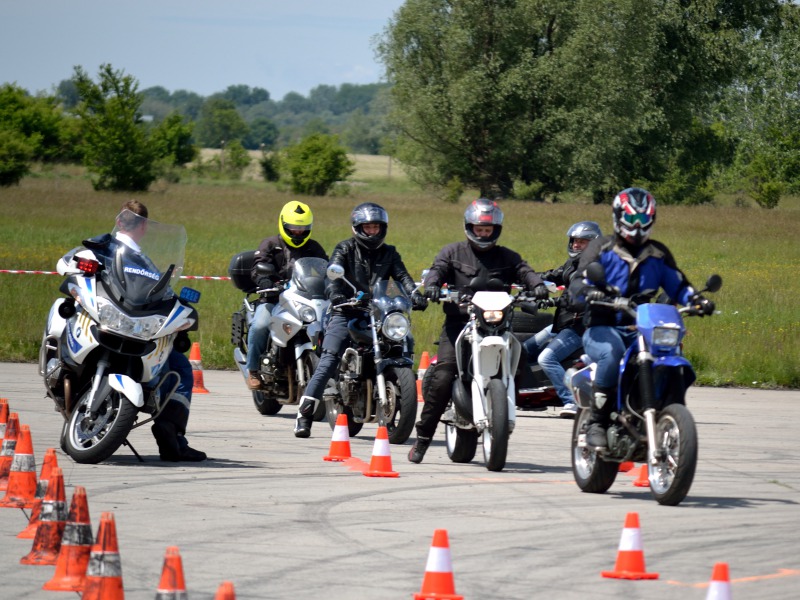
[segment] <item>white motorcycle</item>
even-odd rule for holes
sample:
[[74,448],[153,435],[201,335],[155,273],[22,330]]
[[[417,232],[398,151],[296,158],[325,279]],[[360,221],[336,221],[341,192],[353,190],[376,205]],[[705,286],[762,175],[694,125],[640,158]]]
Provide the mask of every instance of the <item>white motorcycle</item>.
[[[44,379],[46,391],[65,420],[60,445],[76,462],[95,464],[107,459],[123,444],[130,446],[127,440],[130,431],[151,421],[160,414],[179,382],[178,373],[166,369],[172,348],[185,353],[190,347],[187,331],[198,329],[198,314],[190,304],[199,301],[199,292],[185,287],[177,298],[169,285],[182,272],[186,233],[182,226],[167,225],[147,220],[147,234],[140,241],[142,252],[136,252],[116,240],[112,234],[89,240],[60,259],[57,267],[58,273],[66,277],[60,289],[67,297],[56,300],[50,310],[40,350],[40,374]],[[150,416],[137,423],[140,412]]]
[[475,292],[443,289],[441,301],[457,302],[467,306],[469,320],[458,337],[455,344],[457,371],[457,377],[453,384],[451,401],[441,419],[445,426],[446,449],[452,462],[467,463],[474,458],[480,436],[486,468],[491,471],[502,471],[506,462],[509,438],[515,427],[516,413],[516,392],[514,379],[521,353],[521,344],[513,334],[511,325],[515,306],[522,306],[526,312],[536,313],[536,303],[521,293],[512,297],[499,280],[474,280],[470,283],[469,290],[483,290]]
[[[304,257],[294,263],[291,280],[283,287],[257,289],[249,275],[254,255],[253,250],[234,256],[229,269],[234,284],[245,293],[273,293],[281,291],[278,302],[272,312],[267,346],[259,361],[259,376],[262,381],[262,388],[252,392],[255,405],[260,414],[276,415],[284,405],[297,405],[319,361],[317,350],[321,340],[323,317],[330,303],[325,296],[325,275],[328,262],[321,258]],[[232,330],[231,341],[234,346],[234,359],[246,382],[249,374],[247,367],[247,336],[255,315],[256,303],[247,296],[243,300],[241,309],[232,315]],[[315,420],[320,421],[326,418],[326,407],[320,402],[314,415]]]

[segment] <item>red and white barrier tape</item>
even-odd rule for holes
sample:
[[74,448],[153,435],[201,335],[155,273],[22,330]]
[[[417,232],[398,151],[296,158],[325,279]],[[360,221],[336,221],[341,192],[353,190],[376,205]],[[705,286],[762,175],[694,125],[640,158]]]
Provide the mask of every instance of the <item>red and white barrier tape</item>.
[[[0,274],[28,274],[51,275],[58,275],[58,272],[49,271],[27,270],[10,270],[0,269]],[[188,275],[186,276],[180,276],[180,279],[199,280],[211,280],[230,281],[232,278],[225,276],[196,276]]]

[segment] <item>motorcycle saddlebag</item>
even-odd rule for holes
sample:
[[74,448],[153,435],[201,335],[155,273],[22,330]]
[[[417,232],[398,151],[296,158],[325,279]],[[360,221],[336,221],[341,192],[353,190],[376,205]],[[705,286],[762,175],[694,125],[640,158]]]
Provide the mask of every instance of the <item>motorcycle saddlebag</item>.
[[254,262],[255,250],[249,250],[237,254],[231,259],[228,272],[235,287],[246,293],[253,293],[258,289],[256,284],[251,280],[250,273]]

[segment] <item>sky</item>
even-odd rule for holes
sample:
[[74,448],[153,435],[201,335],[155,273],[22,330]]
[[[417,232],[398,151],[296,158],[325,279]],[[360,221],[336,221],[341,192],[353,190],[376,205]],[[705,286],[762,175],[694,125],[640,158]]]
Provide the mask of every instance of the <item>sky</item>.
[[383,67],[375,58],[373,37],[382,33],[403,0],[0,0],[0,84],[13,83],[33,93],[43,91],[49,94],[62,80],[71,78],[78,64],[96,81],[101,64],[108,63],[139,81],[139,91],[159,85],[171,92],[182,89],[206,96],[225,90],[230,84],[265,88],[276,101],[292,90],[305,96],[317,85],[366,84],[382,81]]

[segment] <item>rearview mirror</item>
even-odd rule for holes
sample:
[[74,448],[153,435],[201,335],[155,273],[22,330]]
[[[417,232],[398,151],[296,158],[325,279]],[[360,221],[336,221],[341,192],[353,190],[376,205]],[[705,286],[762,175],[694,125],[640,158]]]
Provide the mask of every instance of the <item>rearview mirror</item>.
[[329,280],[334,280],[342,278],[344,275],[344,269],[341,265],[335,264],[330,264],[327,268],[326,275]]

